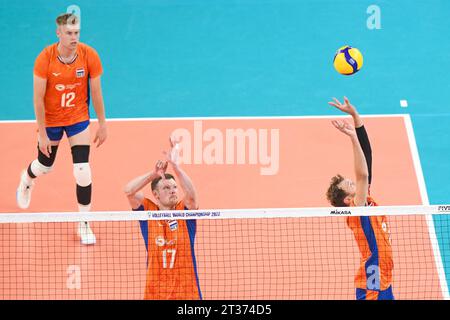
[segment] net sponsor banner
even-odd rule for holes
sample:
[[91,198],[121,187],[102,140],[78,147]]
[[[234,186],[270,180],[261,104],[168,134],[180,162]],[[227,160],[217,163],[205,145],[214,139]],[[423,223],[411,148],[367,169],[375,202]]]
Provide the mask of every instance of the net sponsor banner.
[[229,219],[240,218],[249,219],[274,218],[328,217],[339,216],[379,216],[424,215],[443,214],[450,213],[450,205],[418,205],[416,206],[388,206],[366,207],[329,207],[307,208],[279,208],[257,209],[225,209],[170,211],[143,211],[139,212],[131,211],[100,211],[87,213],[71,212],[56,213],[52,212],[17,214],[19,213],[8,213],[0,214],[0,223],[55,222],[99,221],[128,221],[151,220],[174,220],[207,219]]

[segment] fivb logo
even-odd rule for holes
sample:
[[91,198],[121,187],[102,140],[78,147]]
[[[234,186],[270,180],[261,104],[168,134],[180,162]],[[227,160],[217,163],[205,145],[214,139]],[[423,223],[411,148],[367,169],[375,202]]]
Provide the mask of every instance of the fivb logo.
[[450,205],[442,205],[438,206],[438,211],[441,212],[446,212],[446,213],[450,212]]
[[172,132],[172,137],[180,141],[179,145],[180,151],[180,162],[186,164],[231,165],[236,164],[240,165],[245,164],[256,165],[260,164],[260,175],[274,175],[278,173],[279,167],[279,129],[256,129],[252,128],[244,130],[240,128],[236,129],[225,129],[224,131],[217,128],[211,128],[203,130],[203,121],[194,121],[193,131],[185,128],[181,128],[177,129]]

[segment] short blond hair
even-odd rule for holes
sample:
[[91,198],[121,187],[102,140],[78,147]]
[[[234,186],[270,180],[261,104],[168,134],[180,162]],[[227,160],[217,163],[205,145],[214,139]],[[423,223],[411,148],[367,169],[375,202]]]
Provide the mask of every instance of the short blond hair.
[[79,24],[79,19],[75,14],[69,13],[65,13],[60,15],[56,18],[56,23],[59,28],[59,26],[70,25],[75,25]]

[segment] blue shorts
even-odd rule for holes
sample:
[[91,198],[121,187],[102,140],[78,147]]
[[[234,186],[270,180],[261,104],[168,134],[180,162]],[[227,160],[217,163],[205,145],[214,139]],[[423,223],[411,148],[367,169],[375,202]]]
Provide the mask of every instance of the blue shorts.
[[85,120],[87,121],[80,122],[69,126],[51,127],[47,127],[46,130],[48,136],[51,141],[59,141],[63,138],[63,133],[66,132],[67,137],[70,137],[79,133],[83,131],[89,126],[90,120]]
[[368,290],[364,289],[357,288],[356,291],[356,299],[359,300],[367,300],[367,295],[370,291],[372,298],[376,298],[373,300],[395,300],[392,290],[392,286],[390,286],[390,287],[383,291]]

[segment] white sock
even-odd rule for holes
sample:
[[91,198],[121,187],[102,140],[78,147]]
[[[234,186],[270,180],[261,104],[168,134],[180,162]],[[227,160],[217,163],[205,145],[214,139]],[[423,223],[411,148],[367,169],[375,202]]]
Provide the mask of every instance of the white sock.
[[[90,212],[91,206],[91,204],[85,205],[78,204],[79,210],[79,212]],[[87,224],[85,225],[88,225],[88,222],[83,222]]]
[[24,172],[24,175],[23,173],[22,177],[24,181],[27,185],[31,185],[33,180],[34,180],[34,179],[30,177],[27,171],[27,168]]
[[91,204],[85,205],[78,204],[79,212],[90,212],[91,210]]

